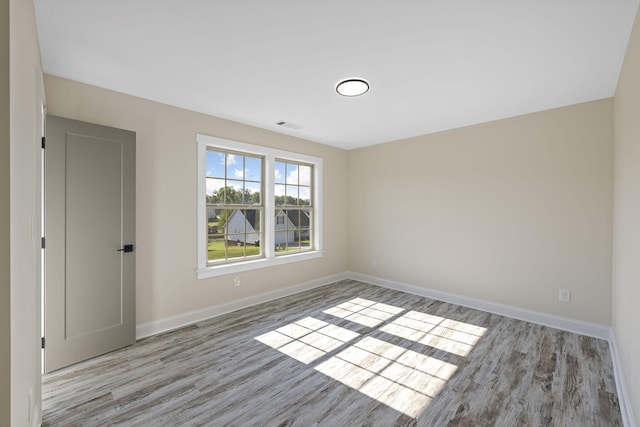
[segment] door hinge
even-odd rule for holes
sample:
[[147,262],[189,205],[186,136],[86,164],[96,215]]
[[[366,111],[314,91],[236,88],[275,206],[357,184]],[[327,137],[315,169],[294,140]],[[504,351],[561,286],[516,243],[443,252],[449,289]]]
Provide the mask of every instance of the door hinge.
[[41,143],[42,149],[45,149],[46,142],[46,138],[43,136],[41,139]]
[[46,244],[46,240],[45,237],[42,237],[41,240],[41,248],[44,249],[45,249]]
[[41,340],[41,348],[44,349],[45,349],[45,337],[42,337]]

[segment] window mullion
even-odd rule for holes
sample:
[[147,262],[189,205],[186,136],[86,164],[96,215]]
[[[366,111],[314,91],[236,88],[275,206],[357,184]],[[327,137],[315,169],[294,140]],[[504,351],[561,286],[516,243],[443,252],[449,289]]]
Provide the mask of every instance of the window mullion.
[[275,255],[274,241],[275,243],[275,214],[274,191],[275,160],[273,156],[267,155],[265,158],[265,165],[264,170],[265,176],[263,177],[264,187],[264,198],[263,202],[264,212],[264,256],[267,258],[273,258]]

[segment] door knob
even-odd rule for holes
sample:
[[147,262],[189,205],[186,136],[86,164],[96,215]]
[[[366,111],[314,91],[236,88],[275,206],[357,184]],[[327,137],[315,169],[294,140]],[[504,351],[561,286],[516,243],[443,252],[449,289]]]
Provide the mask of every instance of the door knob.
[[123,248],[116,250],[118,251],[127,253],[128,252],[133,252],[134,248],[134,245],[130,244],[127,244],[126,246],[125,244]]

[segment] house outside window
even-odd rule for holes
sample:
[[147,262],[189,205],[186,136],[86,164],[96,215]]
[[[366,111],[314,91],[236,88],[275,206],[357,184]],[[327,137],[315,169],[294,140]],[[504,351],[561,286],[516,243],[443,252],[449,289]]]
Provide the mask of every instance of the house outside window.
[[268,266],[322,257],[321,236],[321,193],[322,159],[311,156],[198,134],[198,261],[197,276],[203,278],[244,271]]

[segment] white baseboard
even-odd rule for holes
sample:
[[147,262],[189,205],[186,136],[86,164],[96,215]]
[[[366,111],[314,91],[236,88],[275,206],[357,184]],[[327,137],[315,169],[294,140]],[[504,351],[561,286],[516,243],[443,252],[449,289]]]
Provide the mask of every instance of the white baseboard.
[[604,325],[576,320],[527,309],[515,307],[441,291],[375,277],[353,272],[348,272],[347,276],[352,279],[421,296],[480,310],[542,325],[597,338],[608,340],[610,327]]
[[301,284],[264,293],[222,304],[212,306],[153,321],[140,324],[136,326],[136,339],[140,339],[177,329],[188,325],[259,304],[336,282],[348,278],[346,272],[334,275],[328,276]]
[[30,420],[31,420],[31,426],[34,427],[40,427],[41,425],[41,419],[40,410],[39,406],[35,405],[32,411],[32,412]]
[[353,272],[347,272],[325,277],[293,286],[213,306],[176,315],[153,321],[140,324],[136,326],[136,339],[139,339],[166,332],[198,322],[262,303],[301,292],[345,279],[351,279],[442,301],[476,309],[559,329],[606,340],[610,340],[610,327],[603,325],[566,318],[532,310],[505,305],[488,301],[408,284]]
[[609,339],[609,343],[613,366],[619,404],[623,420],[623,425],[626,427],[636,427],[631,405],[627,391],[625,378],[623,374],[617,343],[614,330],[611,328]]

